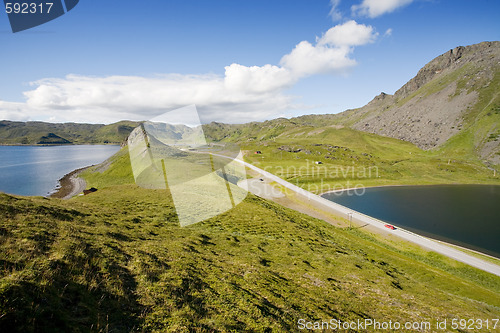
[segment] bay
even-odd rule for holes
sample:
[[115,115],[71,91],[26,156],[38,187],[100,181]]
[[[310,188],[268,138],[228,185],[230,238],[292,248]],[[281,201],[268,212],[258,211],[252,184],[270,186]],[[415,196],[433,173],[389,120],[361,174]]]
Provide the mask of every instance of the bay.
[[[419,234],[489,254],[500,258],[500,185],[434,185],[432,186],[397,186],[366,188],[363,195],[358,195],[353,191],[333,192],[322,195],[325,198],[357,211]],[[364,191],[358,189],[356,193],[360,194]]]
[[69,145],[65,146],[0,146],[0,191],[11,194],[31,196],[46,196],[55,189],[58,184],[58,180],[68,173],[76,169],[97,164],[105,160],[118,151],[120,147],[116,145]]

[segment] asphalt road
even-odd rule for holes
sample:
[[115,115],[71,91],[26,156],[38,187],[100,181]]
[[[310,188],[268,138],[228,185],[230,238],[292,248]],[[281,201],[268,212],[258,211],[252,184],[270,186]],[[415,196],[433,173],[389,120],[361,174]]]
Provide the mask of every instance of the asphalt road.
[[[398,227],[396,230],[391,230],[385,227],[386,223],[323,198],[288,182],[270,173],[242,160],[235,160],[260,174],[269,181],[273,181],[293,191],[300,196],[310,204],[322,209],[344,217],[358,224],[367,224],[393,234],[401,238],[419,245],[423,247],[446,256],[453,259],[484,271],[500,276],[500,266],[475,257],[447,245],[419,235]],[[213,154],[225,158],[229,158],[223,155]]]

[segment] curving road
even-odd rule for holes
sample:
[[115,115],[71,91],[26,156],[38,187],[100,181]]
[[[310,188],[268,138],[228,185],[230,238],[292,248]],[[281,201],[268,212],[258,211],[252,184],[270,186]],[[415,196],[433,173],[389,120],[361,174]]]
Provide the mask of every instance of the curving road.
[[[291,190],[308,201],[309,203],[340,216],[350,217],[352,221],[364,224],[368,224],[385,231],[390,231],[384,226],[386,223],[323,198],[288,182],[270,173],[242,160],[236,159],[236,161],[257,172],[267,179],[275,182]],[[446,245],[403,229],[398,227],[396,230],[391,230],[391,233],[401,238],[419,245],[423,247],[446,256],[453,259],[490,273],[500,276],[500,266],[483,260]],[[231,158],[226,156],[217,154],[213,155],[225,158]]]

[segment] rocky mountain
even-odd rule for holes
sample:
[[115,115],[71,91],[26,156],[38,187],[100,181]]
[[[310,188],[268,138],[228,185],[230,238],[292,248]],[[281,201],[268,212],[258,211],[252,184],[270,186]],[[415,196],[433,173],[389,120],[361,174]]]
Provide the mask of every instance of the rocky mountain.
[[346,111],[333,118],[331,122],[350,126],[355,129],[412,142],[422,149],[443,148],[471,150],[478,157],[492,164],[500,164],[500,41],[482,43],[464,47],[457,47],[437,57],[422,68],[418,74],[392,95],[382,93],[362,108]]
[[435,58],[426,65],[410,80],[393,95],[382,93],[365,106],[357,109],[348,110],[338,114],[314,115],[306,115],[290,119],[280,118],[268,121],[238,125],[232,125],[213,123],[204,126],[205,133],[213,140],[264,141],[283,136],[299,127],[324,127],[335,128],[350,127],[354,129],[411,142],[420,148],[426,150],[441,150],[444,156],[460,156],[465,159],[480,160],[490,166],[500,166],[500,42],[495,41],[466,46],[459,46]]

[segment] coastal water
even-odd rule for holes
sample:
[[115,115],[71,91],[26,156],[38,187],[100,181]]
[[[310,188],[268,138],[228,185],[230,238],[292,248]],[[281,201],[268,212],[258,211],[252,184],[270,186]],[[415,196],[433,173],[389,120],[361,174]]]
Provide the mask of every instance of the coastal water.
[[120,147],[115,145],[70,145],[66,146],[0,146],[0,191],[7,193],[21,195],[36,195],[45,196],[55,189],[58,183],[58,180],[68,173],[76,169],[100,163],[118,151]]
[[344,191],[340,194],[336,193],[323,194],[323,197],[352,209],[419,234],[448,242],[492,255],[500,259],[500,186],[486,185],[438,185],[434,186],[406,186],[367,188],[362,196],[355,195],[354,191]]

